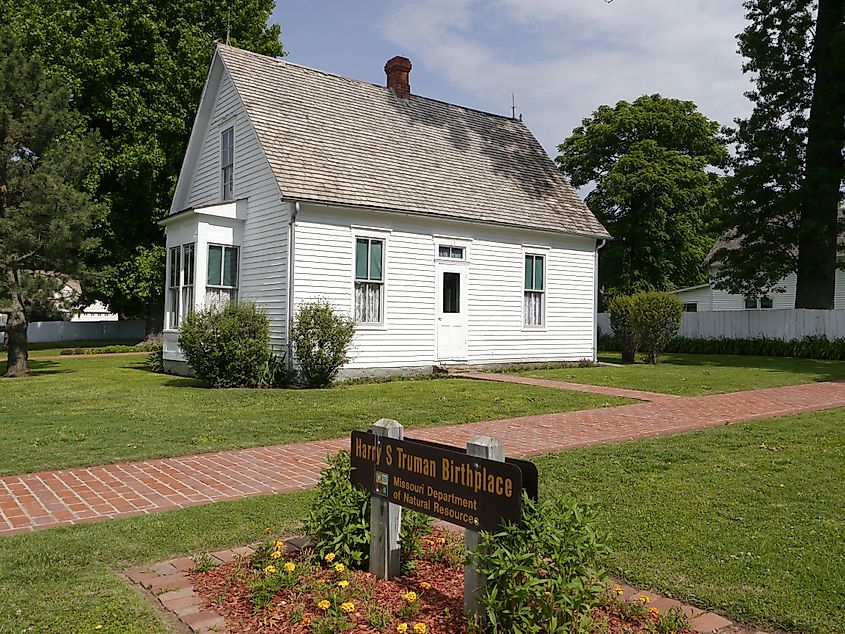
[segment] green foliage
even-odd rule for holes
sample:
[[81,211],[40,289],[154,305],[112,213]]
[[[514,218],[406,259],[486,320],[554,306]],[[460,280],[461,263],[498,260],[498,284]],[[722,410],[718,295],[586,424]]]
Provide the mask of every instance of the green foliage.
[[119,353],[150,352],[161,351],[162,347],[160,343],[150,342],[152,343],[140,343],[136,345],[109,345],[98,347],[85,347],[63,348],[59,354],[64,356],[81,355],[114,354]]
[[652,291],[627,296],[618,294],[611,302],[608,309],[611,325],[618,340],[617,344],[622,353],[623,362],[634,363],[637,350],[641,349],[646,353],[648,363],[656,364],[660,353],[665,348],[680,328],[683,314],[683,304],[673,295]]
[[617,340],[617,349],[621,350],[623,363],[633,363],[640,344],[639,337],[634,322],[634,308],[635,302],[632,295],[618,295],[613,298],[608,307],[608,312],[612,329]]
[[717,123],[706,118],[692,102],[649,95],[630,102],[620,101],[614,107],[602,105],[558,147],[557,164],[575,187],[596,185],[586,198],[587,204],[614,237],[600,252],[599,285],[607,295],[653,289],[666,290],[694,285],[706,281],[707,275],[701,264],[717,235],[714,222],[721,208],[722,180],[712,169],[724,166],[728,155]]
[[305,523],[305,532],[314,539],[313,548],[322,561],[327,553],[334,553],[337,561],[343,562],[348,566],[361,569],[367,568],[369,561],[370,535],[370,494],[353,486],[350,480],[351,466],[349,452],[342,451],[335,455],[327,457],[326,461],[328,465],[321,473],[315,497]]
[[165,372],[163,360],[163,345],[158,342],[144,361],[144,367],[149,371],[155,373],[163,373]]
[[[333,553],[335,562],[342,562],[351,568],[366,569],[369,564],[370,534],[370,493],[352,485],[350,480],[351,466],[349,451],[342,451],[326,459],[328,466],[321,473],[316,495],[305,523],[305,532],[314,538],[313,548],[320,560],[325,560],[326,554]],[[403,508],[400,538],[402,563],[407,571],[406,563],[410,558],[422,552],[422,539],[431,533],[432,522],[431,517]]]
[[155,317],[159,318],[163,308],[161,297],[165,282],[166,254],[164,246],[138,246],[133,254],[125,254],[128,259],[113,265],[109,265],[98,275],[94,276],[91,288],[85,296],[91,299],[106,299],[111,311],[127,319],[149,318],[151,309],[156,309]]
[[28,309],[49,304],[66,283],[84,272],[83,254],[98,243],[89,231],[102,216],[103,209],[89,192],[97,182],[91,171],[99,150],[96,136],[86,131],[84,119],[72,110],[75,96],[58,78],[46,78],[40,57],[26,53],[6,26],[0,30],[0,137],[3,141],[0,162],[0,311],[8,316],[5,329],[9,336],[7,376],[20,376],[28,373],[26,329],[28,320],[34,316]]
[[257,387],[265,375],[271,354],[269,342],[269,322],[265,313],[250,302],[230,302],[221,308],[211,308],[190,313],[185,316],[180,327],[179,344],[191,368],[197,377],[216,388],[227,387]]
[[477,551],[478,569],[487,579],[487,585],[479,601],[486,611],[490,631],[494,634],[570,633],[573,625],[584,614],[600,603],[605,573],[598,563],[606,551],[597,527],[596,513],[593,507],[570,498],[561,497],[536,503],[527,498],[523,502],[523,523],[509,526],[497,533],[482,533],[482,540]]
[[634,295],[634,327],[637,333],[641,350],[646,354],[648,363],[657,364],[660,353],[677,333],[682,322],[683,312],[683,305],[676,296],[666,293],[652,291]]
[[[829,339],[825,336],[808,336],[801,339],[788,341],[778,338],[761,337],[742,339],[727,338],[705,339],[674,337],[666,345],[663,352],[683,354],[705,354],[738,355],[769,357],[788,357],[826,360],[845,361],[845,338]],[[617,351],[621,349],[619,339],[612,335],[600,334],[599,345],[600,350]]]
[[348,350],[355,332],[355,319],[342,315],[325,300],[318,300],[300,305],[293,321],[291,336],[301,382],[308,387],[328,387],[336,377],[340,369],[348,361]]
[[194,571],[199,573],[206,572],[220,565],[220,562],[214,558],[208,553],[201,553],[201,554],[193,558],[193,563]]
[[[845,4],[840,0],[745,0],[747,26],[738,37],[740,53],[746,58],[742,71],[751,74],[756,88],[746,93],[754,108],[747,118],[738,120],[730,138],[735,147],[730,197],[726,205],[723,228],[731,239],[714,255],[723,265],[717,273],[717,285],[734,293],[751,296],[769,293],[789,273],[798,271],[796,308],[832,308],[836,260],[837,210],[842,202],[841,187],[845,174],[842,152],[845,141],[845,84],[841,81],[845,68]],[[817,301],[808,303],[805,291]]]
[[[279,25],[270,23],[274,0],[233,0],[223,3],[208,0],[186,0],[182,2],[157,2],[153,0],[128,0],[118,3],[82,0],[0,0],[3,18],[20,38],[28,55],[41,55],[49,74],[66,87],[85,127],[101,131],[104,151],[97,164],[98,194],[109,202],[109,214],[100,228],[102,247],[90,253],[90,262],[104,272],[91,293],[122,313],[143,316],[143,304],[153,298],[160,304],[162,290],[160,268],[151,265],[162,243],[162,231],[155,223],[167,213],[215,43],[226,40],[228,27],[232,45],[271,56],[283,55]],[[122,273],[130,273],[130,279],[122,279]]]
[[367,624],[372,628],[378,631],[383,631],[390,624],[393,619],[393,615],[390,611],[375,604],[368,605],[366,614]]

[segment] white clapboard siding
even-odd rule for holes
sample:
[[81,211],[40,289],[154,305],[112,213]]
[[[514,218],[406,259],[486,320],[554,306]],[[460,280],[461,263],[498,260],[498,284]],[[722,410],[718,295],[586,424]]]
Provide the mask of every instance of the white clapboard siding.
[[[304,205],[295,225],[295,304],[324,297],[346,314],[352,314],[354,235],[386,236],[385,294],[385,322],[383,327],[360,326],[354,339],[350,368],[422,367],[437,363],[435,301],[435,248],[444,236],[464,241],[467,245],[467,363],[497,363],[527,361],[575,360],[593,357],[595,240],[546,233],[503,229],[470,224],[356,210],[338,210]],[[531,251],[547,254],[546,328],[538,331],[522,328],[524,245],[532,245]]]
[[[769,337],[787,340],[801,339],[807,336],[823,335],[831,339],[845,337],[845,310],[772,309],[774,310],[732,310],[691,313],[684,313],[683,320],[678,336],[700,339]],[[599,313],[598,318],[598,326],[602,333],[612,334],[608,313]]]
[[[254,301],[266,310],[271,323],[271,342],[278,351],[284,350],[287,321],[287,251],[289,204],[282,204],[279,187],[270,169],[253,127],[246,114],[239,96],[227,73],[224,69],[216,94],[209,94],[214,100],[214,105],[201,148],[188,199],[190,207],[200,207],[222,202],[222,177],[220,169],[220,144],[222,131],[233,125],[235,142],[234,157],[234,198],[247,200],[247,212],[243,228],[241,248],[239,294],[240,299]],[[205,271],[197,271],[197,280],[205,280]]]

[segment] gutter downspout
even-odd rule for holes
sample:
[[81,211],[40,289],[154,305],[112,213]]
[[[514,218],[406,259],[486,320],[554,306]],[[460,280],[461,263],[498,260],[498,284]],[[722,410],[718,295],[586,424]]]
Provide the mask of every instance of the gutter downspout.
[[607,239],[603,239],[597,243],[595,251],[594,274],[594,306],[593,335],[594,342],[593,351],[593,363],[597,363],[598,345],[598,326],[597,322],[598,316],[598,306],[599,292],[598,279],[599,257],[599,251],[607,244]]
[[287,266],[287,292],[288,290],[286,317],[287,321],[285,333],[286,364],[289,371],[293,371],[293,353],[290,332],[293,318],[294,294],[295,236],[295,225],[298,214],[300,211],[300,202],[295,200],[289,222],[288,233]]

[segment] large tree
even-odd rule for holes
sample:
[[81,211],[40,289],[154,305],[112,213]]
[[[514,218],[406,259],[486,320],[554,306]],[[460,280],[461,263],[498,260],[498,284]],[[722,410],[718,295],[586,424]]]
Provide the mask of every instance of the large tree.
[[[87,290],[91,299],[101,299],[124,317],[146,317],[151,328],[161,319],[163,284],[163,233],[155,223],[167,213],[215,41],[229,39],[230,44],[268,55],[283,55],[279,25],[267,25],[274,6],[274,0],[183,0],[171,2],[145,0],[0,0],[2,14],[20,36],[24,48],[41,56],[50,74],[61,78],[74,94],[74,105],[83,116],[88,127],[99,130],[104,150],[96,168],[99,176],[98,194],[109,204],[109,214],[101,229],[100,248],[91,254],[91,264],[103,272]],[[133,271],[133,280],[127,280],[126,271]],[[158,289],[152,298],[149,289]]]
[[47,79],[39,59],[23,52],[7,27],[0,30],[0,137],[2,144],[0,163],[0,312],[5,318],[3,329],[8,339],[6,376],[20,376],[28,374],[27,351],[27,324],[33,314],[54,302],[59,289],[82,273],[84,252],[96,245],[88,233],[103,211],[89,193],[95,183],[88,177],[97,153],[96,136],[85,131],[84,120],[72,107],[72,93],[55,78]]
[[614,106],[602,105],[575,130],[559,147],[558,165],[574,186],[592,188],[586,198],[587,205],[605,225],[614,238],[600,253],[599,283],[606,294],[644,290],[670,290],[706,282],[707,274],[701,264],[715,237],[715,221],[718,213],[722,180],[713,170],[724,165],[728,155],[720,135],[720,126],[700,113],[693,102],[648,95],[631,102],[621,101]]
[[779,280],[793,272],[797,273],[796,308],[833,308],[838,228],[838,210],[842,203],[842,185],[845,174],[843,151],[845,144],[845,0],[747,0],[744,4],[749,25],[738,37],[740,53],[747,58],[743,70],[753,75],[755,87],[746,94],[755,107],[749,117],[738,121],[733,137],[736,147],[732,193],[727,205],[724,229],[733,239],[715,256],[723,265],[717,279],[718,285],[736,293],[753,296],[778,288]]

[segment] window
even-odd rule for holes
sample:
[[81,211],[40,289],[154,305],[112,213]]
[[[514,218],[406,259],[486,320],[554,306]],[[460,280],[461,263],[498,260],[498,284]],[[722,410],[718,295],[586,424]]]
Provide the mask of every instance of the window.
[[230,127],[221,133],[221,165],[222,187],[222,196],[224,201],[228,201],[234,198],[233,190],[234,142],[234,128]]
[[442,292],[443,298],[443,303],[442,312],[456,314],[461,312],[460,307],[460,273],[450,272],[443,272],[443,288]]
[[238,264],[239,248],[234,246],[208,245],[208,258],[205,303],[206,307],[216,307],[221,306],[230,301],[237,300],[238,282]]
[[773,309],[773,302],[772,297],[764,296],[758,299],[749,297],[745,297],[745,307],[747,310],[764,309]]
[[445,245],[439,245],[438,250],[438,257],[441,258],[456,259],[463,260],[464,258],[465,251],[464,247],[457,247]]
[[760,299],[760,309],[773,309],[773,302],[772,298],[766,296],[761,298]]
[[524,326],[544,326],[544,256],[536,255],[525,255],[524,312]]
[[178,329],[183,315],[193,310],[194,302],[194,243],[171,248],[169,253],[168,304],[168,315],[167,322],[168,328]]
[[757,308],[757,302],[756,298],[749,297],[745,297],[745,309],[750,309],[752,310]]
[[697,303],[685,303],[684,302],[683,307],[684,312],[697,312]]
[[383,319],[383,289],[384,285],[383,274],[384,250],[384,241],[379,239],[357,238],[355,249],[355,318],[358,323],[381,323]]

